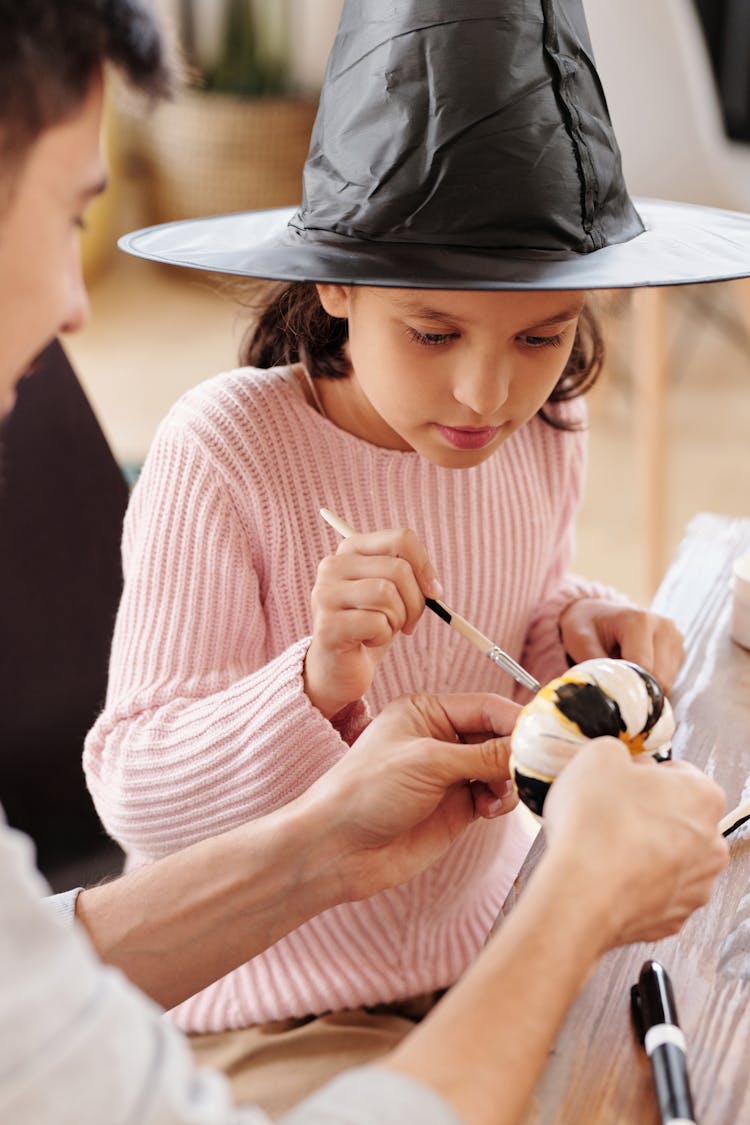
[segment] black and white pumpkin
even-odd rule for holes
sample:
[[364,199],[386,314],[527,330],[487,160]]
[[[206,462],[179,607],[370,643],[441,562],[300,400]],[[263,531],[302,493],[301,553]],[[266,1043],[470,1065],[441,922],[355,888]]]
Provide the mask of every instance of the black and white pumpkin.
[[671,742],[675,727],[672,709],[659,684],[646,670],[631,662],[606,658],[598,658],[582,662],[541,688],[532,701],[520,712],[511,737],[511,774],[521,800],[537,815],[541,817],[545,798],[551,784],[582,744],[591,739],[606,735],[622,739],[633,756],[648,754],[661,761],[671,757]]

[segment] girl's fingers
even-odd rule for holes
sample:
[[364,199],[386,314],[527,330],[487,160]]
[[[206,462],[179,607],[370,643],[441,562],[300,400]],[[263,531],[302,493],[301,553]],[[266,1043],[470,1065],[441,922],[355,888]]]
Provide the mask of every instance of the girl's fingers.
[[579,625],[564,633],[564,642],[566,650],[577,663],[589,659],[608,656],[609,652],[602,643],[595,624],[593,621],[584,625]]
[[563,611],[560,621],[562,637],[566,650],[576,662],[596,656],[608,656],[621,657],[640,665],[652,673],[667,690],[671,687],[684,657],[684,651],[681,634],[673,622],[657,614],[601,600],[583,598],[573,603]]
[[368,648],[378,648],[389,645],[398,630],[393,621],[385,612],[373,610],[365,610],[357,609],[346,613],[341,619],[342,639],[344,646],[348,641],[361,644]]
[[685,658],[685,649],[682,635],[672,622],[662,619],[662,627],[657,630],[654,640],[654,674],[666,693],[670,691]]
[[409,561],[396,557],[350,554],[326,558],[320,563],[313,593],[313,609],[326,609],[334,612],[341,608],[363,608],[387,612],[395,631],[412,632],[424,610],[424,597]]
[[653,615],[637,610],[625,610],[616,620],[619,647],[622,658],[638,664],[647,670],[653,672],[654,668],[654,622]]
[[673,622],[658,615],[647,613],[632,613],[626,624],[621,645],[621,653],[623,657],[640,665],[653,674],[667,694],[671,689],[684,659],[685,652],[682,634]]
[[599,619],[600,607],[594,599],[579,599],[566,608],[561,615],[560,620],[561,637],[566,651],[577,664],[587,659],[608,656],[608,652],[603,639],[600,635]]
[[671,688],[684,658],[684,647],[682,635],[674,623],[658,615],[644,612],[632,612],[626,620],[621,647],[622,657],[632,661],[649,670],[660,683],[667,693]]
[[362,645],[373,648],[388,645],[399,630],[392,615],[381,609],[364,609],[359,606],[348,609],[341,609],[336,613],[327,615],[316,621],[313,631],[319,642],[332,652],[343,652]]
[[340,628],[343,621],[352,622],[354,613],[380,615],[386,620],[391,634],[395,634],[405,629],[409,623],[409,611],[398,588],[392,583],[380,578],[354,580],[339,584],[335,590],[315,601],[314,606],[317,632]]
[[409,529],[391,529],[371,533],[354,535],[339,544],[337,554],[357,554],[375,556],[388,556],[402,559],[410,565],[417,583],[424,597],[442,597],[444,592],[431,562],[423,546],[415,534]]

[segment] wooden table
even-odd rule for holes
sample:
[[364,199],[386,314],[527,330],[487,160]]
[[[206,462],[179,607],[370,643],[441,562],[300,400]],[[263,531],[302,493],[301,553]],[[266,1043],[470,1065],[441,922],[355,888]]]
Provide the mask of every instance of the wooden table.
[[[750,824],[731,837],[731,863],[718,879],[711,902],[688,921],[680,934],[657,943],[630,946],[607,954],[568,1016],[536,1090],[527,1125],[658,1125],[659,1119],[649,1064],[630,1027],[629,990],[646,958],[662,960],[672,979],[680,1020],[688,1042],[690,1076],[700,1125],[739,1125],[750,1122]],[[736,645],[729,637],[730,597],[728,582],[732,560],[750,550],[750,520],[700,514],[691,523],[654,600],[654,609],[673,617],[685,634],[688,657],[672,697],[678,725],[673,748],[674,757],[689,760],[715,778],[726,790],[729,810],[749,795],[750,785],[750,652]],[[541,832],[518,878],[512,897],[521,893],[544,848]]]

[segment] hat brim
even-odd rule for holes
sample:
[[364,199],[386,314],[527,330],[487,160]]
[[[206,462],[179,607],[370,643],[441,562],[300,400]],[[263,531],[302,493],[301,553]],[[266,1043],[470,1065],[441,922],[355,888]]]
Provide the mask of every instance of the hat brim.
[[750,275],[750,215],[675,202],[642,199],[634,201],[646,230],[628,242],[612,244],[593,252],[561,258],[508,251],[368,241],[317,231],[301,232],[288,224],[296,208],[236,213],[163,224],[132,232],[119,240],[120,247],[131,254],[161,263],[233,275],[282,281],[306,281],[426,289],[523,290],[605,289],[688,284],[726,280]]

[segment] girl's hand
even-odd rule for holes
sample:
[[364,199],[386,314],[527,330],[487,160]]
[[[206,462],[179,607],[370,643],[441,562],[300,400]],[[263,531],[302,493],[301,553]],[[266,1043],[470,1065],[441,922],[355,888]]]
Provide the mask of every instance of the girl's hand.
[[312,592],[313,634],[304,665],[305,690],[312,703],[328,718],[359,698],[369,689],[377,666],[398,632],[412,634],[425,607],[425,596],[441,597],[442,589],[424,549],[411,530],[387,530],[368,534],[356,534],[341,542],[335,555],[321,560]]
[[622,658],[638,664],[654,675],[666,693],[671,689],[685,655],[682,634],[671,620],[651,612],[596,598],[583,598],[569,604],[560,616],[560,633],[565,650],[576,663],[592,658],[606,656]]

